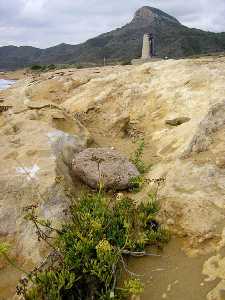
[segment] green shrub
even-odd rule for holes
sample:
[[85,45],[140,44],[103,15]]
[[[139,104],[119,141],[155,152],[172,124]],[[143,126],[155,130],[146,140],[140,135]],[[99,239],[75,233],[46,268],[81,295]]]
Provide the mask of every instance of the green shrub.
[[[168,241],[169,237],[168,232],[162,228],[155,220],[159,207],[153,198],[149,197],[146,202],[137,206],[132,199],[126,197],[118,198],[110,197],[102,192],[83,194],[77,199],[73,199],[67,214],[69,218],[60,230],[53,228],[50,221],[46,221],[38,218],[36,214],[36,206],[31,206],[27,208],[26,219],[32,221],[37,231],[38,238],[46,241],[53,251],[54,255],[57,253],[58,259],[52,262],[45,268],[37,268],[21,280],[17,288],[17,293],[23,296],[23,300],[32,300],[97,299],[125,299],[132,294],[140,294],[143,289],[141,282],[135,278],[131,277],[122,288],[117,287],[117,283],[120,277],[122,270],[126,270],[123,257],[125,255],[145,255],[145,247],[148,245],[156,245],[160,246]],[[5,256],[8,249],[7,245],[3,244],[0,248],[1,253]],[[54,232],[54,238],[49,235]]]
[[51,64],[47,66],[48,71],[49,70],[53,70],[57,68],[56,65],[52,64]]
[[135,192],[136,193],[140,191],[143,186],[145,182],[144,178],[141,174],[141,176],[132,177],[129,182],[129,189],[131,192]]
[[46,68],[46,66],[38,65],[33,65],[29,68],[33,71],[44,71]]
[[131,161],[137,168],[141,175],[142,174],[143,174],[149,170],[150,166],[147,167],[144,162],[143,160],[143,156],[145,144],[144,140],[141,140],[136,150],[132,156],[131,157]]
[[32,66],[29,68],[33,71],[37,71],[42,72],[47,71],[54,70],[58,67],[56,65],[52,64],[46,66],[44,65],[39,65],[37,64]]
[[127,281],[125,281],[125,287],[129,293],[134,295],[138,295],[142,293],[144,288],[143,285],[139,279],[133,278],[135,279],[131,279]]
[[82,69],[86,67],[85,66],[81,64],[77,64],[74,66],[78,69]]

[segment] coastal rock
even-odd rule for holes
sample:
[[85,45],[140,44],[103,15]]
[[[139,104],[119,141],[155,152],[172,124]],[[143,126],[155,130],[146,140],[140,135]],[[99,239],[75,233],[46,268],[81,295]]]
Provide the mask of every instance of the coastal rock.
[[[71,113],[85,113],[85,125],[90,131],[97,145],[110,145],[129,155],[136,150],[130,135],[119,134],[118,127],[114,120],[119,120],[123,116],[129,116],[129,124],[135,124],[135,131],[140,132],[145,141],[144,160],[152,166],[146,177],[150,180],[163,177],[166,181],[159,190],[158,195],[161,202],[161,221],[166,224],[168,219],[174,219],[174,224],[170,226],[171,231],[190,238],[190,247],[202,247],[204,251],[210,251],[216,244],[224,226],[225,199],[224,188],[225,177],[224,172],[225,165],[224,158],[225,139],[224,110],[224,97],[225,61],[224,57],[204,57],[199,59],[173,60],[158,62],[147,63],[141,66],[134,66],[129,70],[122,70],[114,69],[111,74],[97,79],[93,79],[77,91],[76,95],[71,95],[61,106]],[[167,125],[169,119],[173,121],[171,125]],[[198,241],[208,241],[208,248],[204,242]],[[141,200],[136,194],[137,201]]]
[[[59,175],[70,184],[69,166],[75,153],[84,149],[86,145],[86,140],[74,135],[70,135],[54,128],[43,122],[26,120],[18,124],[19,128],[17,132],[11,131],[6,135],[2,127],[0,140],[2,147],[1,157],[0,184],[2,199],[1,197],[0,218],[0,235],[17,240],[15,247],[16,251],[20,250],[20,256],[27,257],[28,252],[30,258],[34,259],[39,257],[39,247],[37,247],[35,235],[33,236],[26,221],[23,220],[23,207],[31,205],[34,203],[38,204],[40,211],[40,215],[58,221],[63,218],[62,210],[66,207],[67,203],[66,196],[61,185],[56,180]],[[14,126],[19,123],[14,122]],[[33,251],[31,254],[31,247]]]
[[225,274],[224,270],[225,264],[225,258],[218,254],[218,255],[210,257],[204,264],[203,269],[203,274],[207,276],[206,280],[204,281],[211,282],[217,280],[217,283],[219,280],[219,282],[212,291],[209,292],[207,296],[207,300],[217,300],[224,299],[225,295]]
[[[4,100],[4,106],[10,107],[0,113],[0,156],[1,160],[0,177],[1,198],[0,213],[0,224],[1,240],[11,241],[19,262],[29,261],[32,265],[43,257],[43,249],[36,239],[34,230],[23,219],[23,207],[38,202],[40,216],[51,219],[57,224],[61,222],[62,212],[68,200],[61,187],[58,177],[65,177],[66,182],[76,191],[81,187],[78,181],[73,182],[69,172],[73,158],[80,168],[81,162],[78,158],[93,137],[93,147],[108,149],[114,148],[129,158],[137,148],[136,141],[144,137],[145,143],[143,160],[152,167],[145,175],[146,181],[152,184],[145,184],[142,192],[132,195],[135,201],[140,202],[157,187],[153,180],[164,178],[158,190],[158,196],[161,207],[159,221],[169,228],[172,234],[177,234],[184,238],[184,249],[190,254],[207,253],[215,249],[221,244],[223,228],[225,227],[225,160],[224,156],[225,142],[224,100],[225,58],[216,56],[194,59],[170,60],[148,63],[141,66],[111,66],[100,68],[63,70],[65,76],[60,76],[53,72],[41,74],[33,84],[31,78],[22,79],[7,91],[1,91],[0,95]],[[94,171],[90,176],[90,186],[96,187],[99,180],[98,163],[91,159],[91,153],[88,157],[89,171]],[[190,120],[175,127],[165,123],[169,120],[178,125],[176,119],[183,117]],[[6,276],[4,268],[0,274],[0,290]],[[45,81],[49,77],[60,82],[59,89],[56,83]],[[86,175],[82,175],[79,168],[79,176],[86,183]],[[73,80],[84,83],[77,86],[72,84]],[[115,175],[114,179],[118,176],[107,169],[107,174]],[[109,187],[114,186],[110,178]],[[120,164],[116,170],[121,170]]]
[[198,127],[197,131],[192,140],[185,153],[185,155],[189,155],[194,152],[203,152],[208,150],[210,144],[212,144],[214,135],[217,131],[225,126],[225,100],[223,100],[223,101],[212,106],[207,114],[201,122]]
[[104,188],[108,189],[123,190],[128,188],[131,179],[135,177],[140,175],[138,171],[134,165],[124,156],[117,151],[109,148],[90,148],[81,152],[74,157],[72,164],[72,173],[79,178],[88,185],[93,188],[97,188],[100,182],[103,184]]
[[[24,219],[26,213],[25,208],[33,205],[37,206],[37,213],[40,218],[48,219],[52,221],[55,227],[59,226],[65,217],[63,211],[68,207],[69,199],[64,187],[66,186],[76,191],[77,189],[70,175],[70,167],[73,156],[86,147],[90,137],[87,130],[77,121],[61,110],[57,109],[58,114],[60,112],[64,115],[64,119],[59,123],[54,123],[54,114],[52,115],[54,108],[48,107],[43,108],[39,106],[22,110],[20,104],[26,97],[22,97],[24,89],[17,88],[15,93],[13,89],[8,93],[7,101],[13,102],[14,98],[13,111],[5,110],[0,115],[0,157],[1,161],[0,176],[0,187],[1,191],[0,204],[0,241],[8,242],[11,246],[11,251],[10,255],[16,259],[17,264],[27,270],[31,270],[36,264],[40,263],[44,256],[48,250],[44,242],[39,242],[35,233],[34,226],[28,221]],[[16,285],[21,273],[16,272],[12,269],[6,267],[4,260],[0,259],[0,299],[11,299]],[[11,274],[7,291],[5,288],[6,280],[2,274]],[[69,129],[68,132],[60,130],[61,127]],[[20,98],[16,95],[19,90],[22,94]],[[31,113],[37,116],[31,118]]]

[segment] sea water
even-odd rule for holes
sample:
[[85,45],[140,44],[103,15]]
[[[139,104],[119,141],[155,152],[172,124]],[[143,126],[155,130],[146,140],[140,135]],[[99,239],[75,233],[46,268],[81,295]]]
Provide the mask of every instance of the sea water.
[[10,80],[0,79],[0,90],[6,89],[10,87],[11,85],[15,83],[15,80]]

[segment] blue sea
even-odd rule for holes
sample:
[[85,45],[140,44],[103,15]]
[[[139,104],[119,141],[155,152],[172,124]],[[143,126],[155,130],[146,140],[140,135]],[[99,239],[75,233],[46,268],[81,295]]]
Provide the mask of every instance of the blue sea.
[[6,89],[10,87],[14,82],[15,84],[15,81],[14,80],[10,80],[0,79],[0,90]]

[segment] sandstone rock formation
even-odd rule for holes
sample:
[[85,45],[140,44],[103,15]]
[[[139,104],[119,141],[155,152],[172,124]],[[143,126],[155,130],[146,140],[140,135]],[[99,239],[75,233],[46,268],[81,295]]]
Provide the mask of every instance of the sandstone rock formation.
[[204,264],[203,270],[203,274],[207,276],[206,281],[210,282],[219,280],[219,282],[213,290],[209,292],[207,296],[207,300],[220,300],[224,299],[225,295],[225,258],[218,254],[219,255],[213,256],[207,260]]
[[140,175],[138,171],[134,165],[125,157],[115,150],[108,148],[89,148],[75,155],[75,156],[72,162],[72,173],[83,181],[91,187],[93,188],[97,188],[101,182],[105,189],[124,190],[129,188],[131,179]]
[[[24,82],[18,82],[14,88],[2,93],[5,106],[8,100],[11,104],[8,110],[4,110],[0,114],[0,155],[1,159],[0,176],[0,188],[1,192],[0,201],[0,240],[11,244],[12,251],[11,255],[17,259],[17,263],[24,268],[29,270],[42,260],[43,256],[46,252],[46,244],[38,242],[33,225],[24,219],[25,213],[24,208],[34,204],[38,206],[37,213],[42,218],[51,219],[57,227],[64,218],[63,210],[68,207],[69,199],[63,185],[73,187],[69,166],[75,153],[84,149],[87,145],[89,138],[88,132],[80,123],[58,108],[49,106],[45,102],[45,106],[30,107],[27,104],[29,101],[24,94]],[[17,281],[22,274],[8,268],[0,272],[0,298],[12,299]],[[10,276],[10,282],[6,282],[7,274],[15,274]],[[0,269],[5,267],[4,261],[0,261]],[[68,126],[70,132],[61,131]]]
[[[173,60],[151,63],[129,69],[118,70],[103,78],[92,79],[86,84],[78,88],[62,105],[68,112],[78,114],[81,120],[89,130],[98,145],[105,146],[114,146],[123,152],[128,154],[133,151],[132,136],[145,138],[146,147],[145,152],[147,162],[153,165],[148,175],[148,179],[162,177],[166,178],[165,184],[160,188],[160,195],[162,208],[161,217],[164,222],[169,224],[171,230],[178,233],[182,236],[190,236],[188,240],[190,247],[201,244],[206,249],[204,241],[215,241],[220,237],[221,227],[225,226],[225,222],[223,210],[225,206],[224,181],[224,157],[223,153],[224,143],[224,87],[223,83],[225,75],[224,69],[225,61],[223,57],[212,58],[208,57],[202,59],[177,61]],[[131,135],[132,127],[124,135],[124,131],[118,134],[118,120],[121,120],[121,116],[129,116],[129,124],[134,124],[134,130],[137,134]],[[175,120],[177,126],[167,125],[168,121]]]
[[[160,220],[173,232],[185,238],[185,248],[190,254],[205,253],[223,247],[225,222],[225,160],[224,155],[225,141],[224,100],[225,58],[220,56],[183,60],[171,60],[149,63],[139,66],[120,66],[79,70],[71,69],[29,76],[19,81],[7,91],[1,92],[1,105],[7,108],[0,111],[0,154],[1,158],[0,177],[1,196],[0,207],[0,224],[1,240],[11,241],[20,262],[27,261],[31,265],[40,260],[43,254],[42,247],[38,245],[33,231],[22,218],[24,207],[36,201],[39,205],[40,215],[59,222],[67,200],[57,180],[58,176],[63,176],[71,187],[79,188],[79,183],[73,185],[69,170],[71,159],[76,153],[82,151],[93,138],[93,147],[114,147],[129,157],[136,147],[134,142],[141,138],[145,139],[144,161],[152,166],[145,178],[150,179],[164,177],[165,181],[158,192],[161,205]],[[152,187],[146,185],[144,192],[132,196],[137,201],[142,201],[143,197]],[[0,279],[0,292],[2,288]]]

